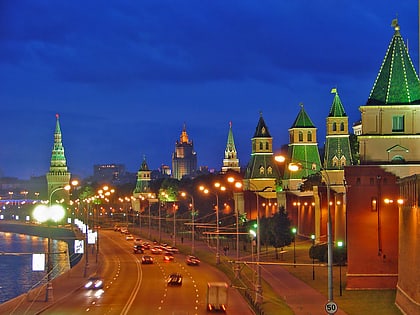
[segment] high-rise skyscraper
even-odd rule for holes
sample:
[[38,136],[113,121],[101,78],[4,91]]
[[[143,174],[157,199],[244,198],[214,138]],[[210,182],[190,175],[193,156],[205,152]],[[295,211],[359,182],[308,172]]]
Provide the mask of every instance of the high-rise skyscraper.
[[172,161],[173,177],[180,180],[184,176],[188,175],[192,175],[196,172],[197,168],[197,154],[194,150],[193,141],[189,140],[185,124],[184,124],[182,132],[179,141],[176,141],[175,150],[172,156]]

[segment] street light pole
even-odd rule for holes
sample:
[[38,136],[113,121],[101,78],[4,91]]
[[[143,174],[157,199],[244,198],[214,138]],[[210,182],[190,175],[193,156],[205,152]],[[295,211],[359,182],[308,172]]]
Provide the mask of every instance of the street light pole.
[[191,199],[191,211],[192,229],[192,235],[191,239],[192,241],[191,250],[191,254],[194,255],[195,245],[195,223],[195,207],[194,198],[192,194],[188,194],[185,192],[181,192],[181,196],[185,197],[188,195]]
[[220,254],[219,249],[220,245],[219,232],[220,232],[219,227],[219,194],[218,196],[217,190],[218,190],[225,191],[226,187],[223,186],[219,183],[217,182],[213,185],[218,189],[215,191],[211,191],[208,189],[203,186],[201,186],[198,188],[206,194],[210,193],[211,192],[216,195],[216,264],[220,264]]
[[294,267],[296,267],[296,236],[297,230],[294,226],[292,229],[293,236],[294,246]]
[[315,235],[313,234],[311,235],[312,243],[312,276],[313,280],[315,280],[315,276],[314,259],[314,255],[313,250],[314,252],[315,239]]
[[260,260],[261,242],[260,238],[260,225],[259,194],[260,192],[264,192],[268,190],[269,189],[273,189],[272,187],[268,186],[267,186],[262,189],[258,190],[257,187],[250,182],[248,182],[248,185],[253,187],[256,190],[249,190],[256,194],[256,206],[257,216],[256,220],[257,224],[257,278],[255,287],[256,295],[256,302],[260,304],[260,302],[261,304],[263,299],[262,292],[261,269]]
[[176,206],[174,202],[172,206],[173,214],[173,246],[176,246]]
[[259,207],[259,196],[258,191],[256,195],[257,205],[256,203],[257,209],[257,269],[256,298],[256,302],[258,303],[262,303],[262,292],[261,275],[260,254],[261,249],[260,232],[260,223],[259,216],[260,218]]
[[[320,171],[316,172],[324,179],[326,183],[327,195],[327,250],[328,258],[327,262],[328,284],[328,302],[333,302],[333,251],[332,228],[332,222],[330,202],[330,187],[331,185],[329,176],[326,170],[320,167]],[[290,171],[295,172],[303,168],[302,164],[293,162],[294,163],[289,163],[288,168]],[[284,158],[282,159],[277,159],[277,157],[275,161],[284,162]],[[308,163],[308,160],[303,162]],[[334,314],[333,312],[329,314]]]
[[327,221],[327,233],[328,251],[327,249],[328,255],[328,260],[327,264],[328,274],[328,301],[333,301],[333,268],[332,270],[333,264],[333,252],[332,229],[332,223],[330,203],[330,182],[329,177],[327,173],[326,172],[324,178],[326,179],[327,195],[327,204],[328,202],[327,209],[328,216]]
[[219,197],[217,192],[215,193],[216,197],[216,264],[220,264],[220,254],[219,249],[220,245],[219,232]]

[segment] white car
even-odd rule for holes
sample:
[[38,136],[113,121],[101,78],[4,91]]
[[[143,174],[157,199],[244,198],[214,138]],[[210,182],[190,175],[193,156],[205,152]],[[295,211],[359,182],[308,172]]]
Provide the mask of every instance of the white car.
[[129,234],[127,236],[126,234],[126,239],[127,241],[131,240],[135,240],[134,239],[133,235]]

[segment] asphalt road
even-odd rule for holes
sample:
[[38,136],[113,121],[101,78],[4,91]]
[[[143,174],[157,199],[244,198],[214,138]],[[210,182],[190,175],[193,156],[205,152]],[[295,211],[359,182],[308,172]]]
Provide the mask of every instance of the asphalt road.
[[[202,262],[199,266],[188,266],[185,262],[185,256],[177,253],[173,262],[164,262],[162,255],[152,255],[149,250],[144,253],[153,256],[154,264],[144,265],[140,262],[142,254],[133,254],[133,241],[127,241],[121,233],[110,230],[101,230],[100,235],[100,254],[99,259],[103,259],[99,272],[105,281],[104,289],[94,291],[81,288],[75,291],[69,298],[58,301],[41,314],[96,314],[105,315],[118,314],[122,315],[129,314],[171,314],[176,315],[207,314],[206,307],[206,298],[207,282],[216,281],[228,281],[225,275],[216,269]],[[243,315],[254,314],[238,292],[233,289],[229,289],[229,302],[227,314],[239,314]],[[183,278],[183,286],[173,287],[167,285],[168,275],[175,272],[182,274]],[[96,255],[91,255],[89,259],[96,259]]]

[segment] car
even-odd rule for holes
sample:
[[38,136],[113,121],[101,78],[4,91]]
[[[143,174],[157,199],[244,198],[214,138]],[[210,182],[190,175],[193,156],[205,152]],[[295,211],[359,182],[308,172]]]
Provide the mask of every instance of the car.
[[142,239],[140,238],[135,238],[134,240],[134,244],[139,245],[143,244],[142,243]]
[[178,248],[170,246],[166,245],[168,246],[165,246],[165,250],[168,252],[175,253],[179,253],[179,252]]
[[89,289],[93,290],[102,289],[103,287],[104,281],[102,277],[96,276],[92,276],[91,278],[90,276],[84,286],[85,289]]
[[142,244],[143,248],[149,250],[151,248],[150,243],[146,242],[143,242]]
[[151,256],[145,255],[142,258],[141,262],[143,263],[141,264],[153,264],[153,258]]
[[129,240],[133,240],[134,238],[132,234],[127,234],[126,236],[126,240],[129,241]]
[[142,245],[134,245],[133,251],[135,253],[133,254],[144,253],[144,249]]
[[182,284],[182,275],[178,273],[174,273],[169,275],[168,280],[167,282],[169,286],[181,286]]
[[164,255],[164,261],[169,262],[169,261],[173,261],[174,259],[174,257],[172,253],[170,252],[165,252]]
[[156,247],[151,248],[151,253],[157,255],[162,253],[162,249],[158,246],[154,246]]
[[200,261],[198,257],[192,255],[188,255],[186,258],[186,262],[188,266],[189,265],[198,266],[200,263]]

